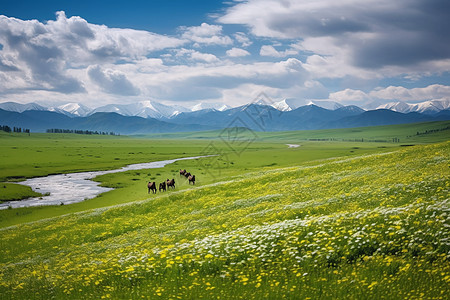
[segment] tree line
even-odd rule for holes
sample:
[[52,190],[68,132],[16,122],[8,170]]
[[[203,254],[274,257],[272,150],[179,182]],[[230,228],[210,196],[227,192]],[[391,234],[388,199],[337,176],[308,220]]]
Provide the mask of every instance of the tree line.
[[30,129],[23,128],[19,127],[15,127],[11,128],[10,126],[4,125],[0,125],[0,130],[3,131],[8,132],[23,133],[30,133]]
[[82,130],[64,129],[58,129],[54,128],[52,129],[47,129],[46,132],[49,133],[72,133],[77,134],[96,135],[117,135],[116,133],[112,132],[107,132],[86,130]]
[[416,135],[422,135],[434,133],[446,130],[449,130],[450,128],[450,126],[446,126],[448,127],[438,129],[424,130],[426,131],[422,132],[417,131]]

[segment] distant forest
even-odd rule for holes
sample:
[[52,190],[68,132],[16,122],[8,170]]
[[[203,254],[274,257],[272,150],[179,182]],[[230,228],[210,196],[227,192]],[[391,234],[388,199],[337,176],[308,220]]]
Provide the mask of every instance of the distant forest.
[[96,135],[116,135],[116,133],[112,132],[106,132],[86,130],[81,130],[63,129],[47,129],[46,132],[49,133],[72,133],[77,134]]
[[9,132],[26,133],[30,133],[30,129],[21,128],[19,127],[15,127],[11,128],[10,126],[4,125],[0,125],[0,130],[2,131]]
[[[91,131],[93,130],[82,130],[62,129],[58,129],[54,128],[52,129],[47,129],[46,132],[49,133],[70,133],[75,134],[96,135],[110,135],[114,136],[116,135],[120,135],[113,132]],[[17,127],[11,127],[7,125],[0,125],[0,131],[8,132],[23,133],[30,133],[30,129],[23,128]]]

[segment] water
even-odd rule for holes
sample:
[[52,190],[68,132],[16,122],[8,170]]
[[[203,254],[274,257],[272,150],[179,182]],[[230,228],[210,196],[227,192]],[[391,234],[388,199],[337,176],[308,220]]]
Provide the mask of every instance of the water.
[[113,173],[144,169],[160,168],[177,161],[184,160],[188,160],[205,157],[207,156],[197,156],[195,157],[190,157],[146,163],[134,164],[126,166],[120,169],[103,171],[98,171],[51,175],[44,177],[36,177],[19,183],[30,187],[35,191],[48,196],[30,198],[18,201],[11,201],[0,203],[0,209],[26,207],[35,206],[69,204],[80,202],[89,199],[91,199],[102,193],[112,190],[113,189],[99,186],[100,183],[90,180],[98,176]]

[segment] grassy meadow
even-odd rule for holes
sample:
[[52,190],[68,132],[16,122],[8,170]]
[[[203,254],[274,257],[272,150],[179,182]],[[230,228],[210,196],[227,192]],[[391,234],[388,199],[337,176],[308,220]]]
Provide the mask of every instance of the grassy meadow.
[[[103,185],[117,188],[96,198],[71,205],[1,210],[0,215],[0,299],[344,299],[446,299],[450,293],[450,245],[449,166],[450,141],[447,128],[450,121],[395,126],[307,132],[255,133],[246,131],[226,133],[220,132],[144,137],[93,137],[89,136],[34,134],[30,136],[0,133],[1,149],[0,179],[8,184],[21,178],[55,173],[117,168],[127,164],[218,153],[218,156],[177,162],[160,169],[150,169],[103,175],[97,178]],[[174,191],[147,195],[146,182],[174,177],[178,186]],[[197,175],[197,186],[191,186],[177,174],[182,167]],[[288,148],[285,144],[299,144],[298,148]]]

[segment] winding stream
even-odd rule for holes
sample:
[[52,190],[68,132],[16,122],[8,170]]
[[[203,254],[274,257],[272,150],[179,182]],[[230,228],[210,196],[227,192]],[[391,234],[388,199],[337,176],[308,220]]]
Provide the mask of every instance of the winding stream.
[[50,194],[46,196],[30,198],[18,201],[8,201],[0,204],[0,209],[26,207],[34,206],[51,205],[70,204],[79,202],[93,198],[102,193],[112,190],[113,189],[99,186],[100,183],[90,180],[98,176],[113,173],[144,169],[160,168],[177,161],[201,158],[207,156],[197,156],[195,157],[190,157],[136,164],[126,166],[120,169],[101,171],[97,171],[74,173],[51,175],[44,177],[38,177],[29,179],[18,183],[31,187],[33,190],[42,194]]

